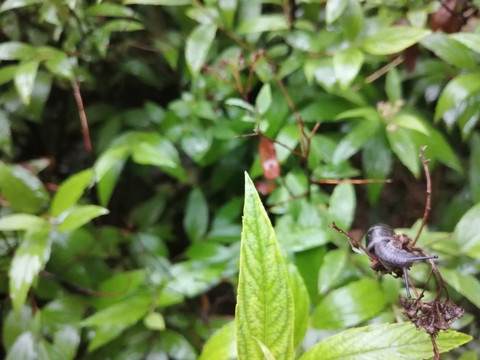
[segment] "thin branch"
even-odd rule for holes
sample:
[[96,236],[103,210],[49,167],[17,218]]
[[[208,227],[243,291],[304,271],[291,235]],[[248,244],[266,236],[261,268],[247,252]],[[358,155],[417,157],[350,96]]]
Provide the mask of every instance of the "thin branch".
[[441,359],[439,351],[436,343],[435,336],[434,334],[430,334],[430,338],[432,343],[434,355],[434,360],[439,360]]
[[360,241],[354,238],[347,232],[346,232],[338,227],[335,222],[332,222],[332,225],[327,226],[348,237],[349,241],[352,246],[357,247],[364,251],[370,258],[372,260],[376,259],[376,257],[369,252],[363,245]]
[[430,174],[428,166],[430,159],[425,159],[424,153],[426,146],[420,147],[420,152],[419,156],[422,161],[425,173],[426,179],[426,203],[424,213],[420,227],[416,236],[413,242],[412,241],[412,246],[416,246],[415,245],[423,229],[426,224],[431,208],[431,181]]
[[383,179],[385,180],[379,179],[324,179],[320,180],[312,180],[312,182],[319,184],[338,184],[342,183],[359,184],[380,183],[391,183],[394,181],[391,179]]
[[83,135],[85,147],[90,154],[92,151],[92,147],[89,132],[88,122],[87,119],[79,86],[78,82],[76,78],[72,78],[72,82],[71,80],[73,90],[73,94],[75,98],[78,110],[79,118],[80,118]]
[[376,71],[365,79],[365,83],[371,83],[373,82],[385,74],[392,68],[396,67],[404,61],[403,55],[400,55],[389,63],[387,64],[383,67]]

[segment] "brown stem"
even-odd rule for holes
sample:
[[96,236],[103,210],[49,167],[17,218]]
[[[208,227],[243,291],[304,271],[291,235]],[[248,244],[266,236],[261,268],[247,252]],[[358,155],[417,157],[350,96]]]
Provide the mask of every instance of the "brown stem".
[[426,203],[421,225],[413,242],[412,241],[412,246],[414,246],[419,238],[421,233],[423,229],[426,224],[431,208],[431,181],[430,174],[428,166],[430,159],[425,159],[424,153],[426,146],[420,147],[420,152],[419,156],[422,161],[425,173],[426,179]]
[[437,344],[436,343],[435,336],[434,334],[430,334],[430,338],[432,343],[434,355],[434,360],[439,360],[441,359]]
[[384,66],[370,75],[365,79],[365,83],[371,83],[373,82],[382,76],[386,73],[392,68],[396,67],[397,66],[404,61],[403,55],[400,55],[389,63]]
[[80,91],[78,82],[76,78],[72,78],[72,82],[71,80],[73,90],[73,94],[75,98],[77,106],[82,129],[85,147],[90,154],[92,151],[92,147],[90,138],[89,131],[88,123],[84,108],[83,102]]

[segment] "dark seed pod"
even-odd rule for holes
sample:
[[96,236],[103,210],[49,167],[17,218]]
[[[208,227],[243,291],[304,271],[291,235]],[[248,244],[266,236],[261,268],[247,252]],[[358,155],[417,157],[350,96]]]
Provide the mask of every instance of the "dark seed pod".
[[409,290],[408,277],[407,269],[416,261],[438,258],[435,256],[420,257],[393,245],[395,233],[391,227],[383,224],[378,224],[369,228],[366,235],[366,242],[367,250],[378,259],[387,270],[391,270],[394,268],[402,268],[404,275],[405,284],[408,298],[411,297]]

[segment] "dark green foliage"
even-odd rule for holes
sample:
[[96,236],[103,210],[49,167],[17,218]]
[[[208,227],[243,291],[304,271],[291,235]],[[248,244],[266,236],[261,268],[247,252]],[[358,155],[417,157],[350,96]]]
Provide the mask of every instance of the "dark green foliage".
[[[254,192],[259,190],[279,241],[268,239],[274,258],[248,258],[240,266],[269,264],[277,270],[262,277],[288,295],[288,312],[279,314],[283,322],[258,319],[261,327],[269,323],[286,341],[278,344],[270,337],[250,339],[253,333],[242,332],[243,340],[255,356],[284,356],[314,358],[349,335],[361,338],[363,329],[346,331],[312,348],[315,343],[339,330],[366,325],[387,345],[402,331],[415,338],[413,327],[371,324],[395,322],[402,315],[397,304],[401,281],[388,276],[378,277],[369,267],[367,256],[353,253],[345,237],[327,227],[334,221],[343,229],[355,228],[358,239],[371,224],[382,221],[414,237],[424,210],[425,184],[418,149],[426,144],[433,181],[432,214],[418,244],[427,252],[437,254],[452,300],[466,308],[466,316],[452,327],[478,339],[480,296],[479,268],[480,244],[480,134],[478,125],[480,97],[480,39],[474,1],[446,14],[449,24],[469,23],[453,30],[438,24],[443,5],[437,1],[382,2],[349,0],[242,0],[148,0],[102,1],[4,0],[0,6],[0,267],[2,343],[0,357],[10,359],[197,359],[228,359],[236,356],[234,316],[237,292],[246,170],[256,186],[247,181],[249,208],[244,214],[252,237],[250,251],[270,230]],[[439,335],[439,351],[445,352],[468,341],[469,337],[450,330]],[[418,336],[420,346],[406,349],[422,358],[431,356],[428,337]],[[410,271],[413,282],[421,287],[428,275],[427,267],[418,264]],[[331,181],[349,179],[393,179],[393,183],[350,184]],[[478,353],[478,344],[471,343],[442,357],[455,359],[468,350]],[[350,346],[362,356],[372,350],[359,342]],[[275,293],[266,290],[262,304],[275,304]],[[248,295],[241,304],[252,321]],[[349,353],[338,348],[328,356],[339,358]],[[432,297],[437,289],[431,281],[425,297]],[[257,234],[260,219],[266,232]]]

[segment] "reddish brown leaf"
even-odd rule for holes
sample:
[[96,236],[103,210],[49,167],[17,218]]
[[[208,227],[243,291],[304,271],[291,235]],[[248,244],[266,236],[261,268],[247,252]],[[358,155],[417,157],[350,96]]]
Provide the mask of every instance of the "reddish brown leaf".
[[280,167],[274,146],[272,142],[265,137],[261,137],[259,144],[259,150],[262,168],[264,176],[267,180],[271,180],[275,179],[280,176]]
[[255,182],[255,186],[258,192],[263,195],[267,195],[271,193],[276,187],[276,185],[274,181],[272,180],[267,180],[266,182],[262,181],[257,181]]
[[463,3],[463,0],[445,0],[437,11],[430,16],[430,28],[434,31],[440,30],[446,33],[452,33],[457,32],[461,28],[463,20],[460,13],[457,12],[459,8],[459,4]]

